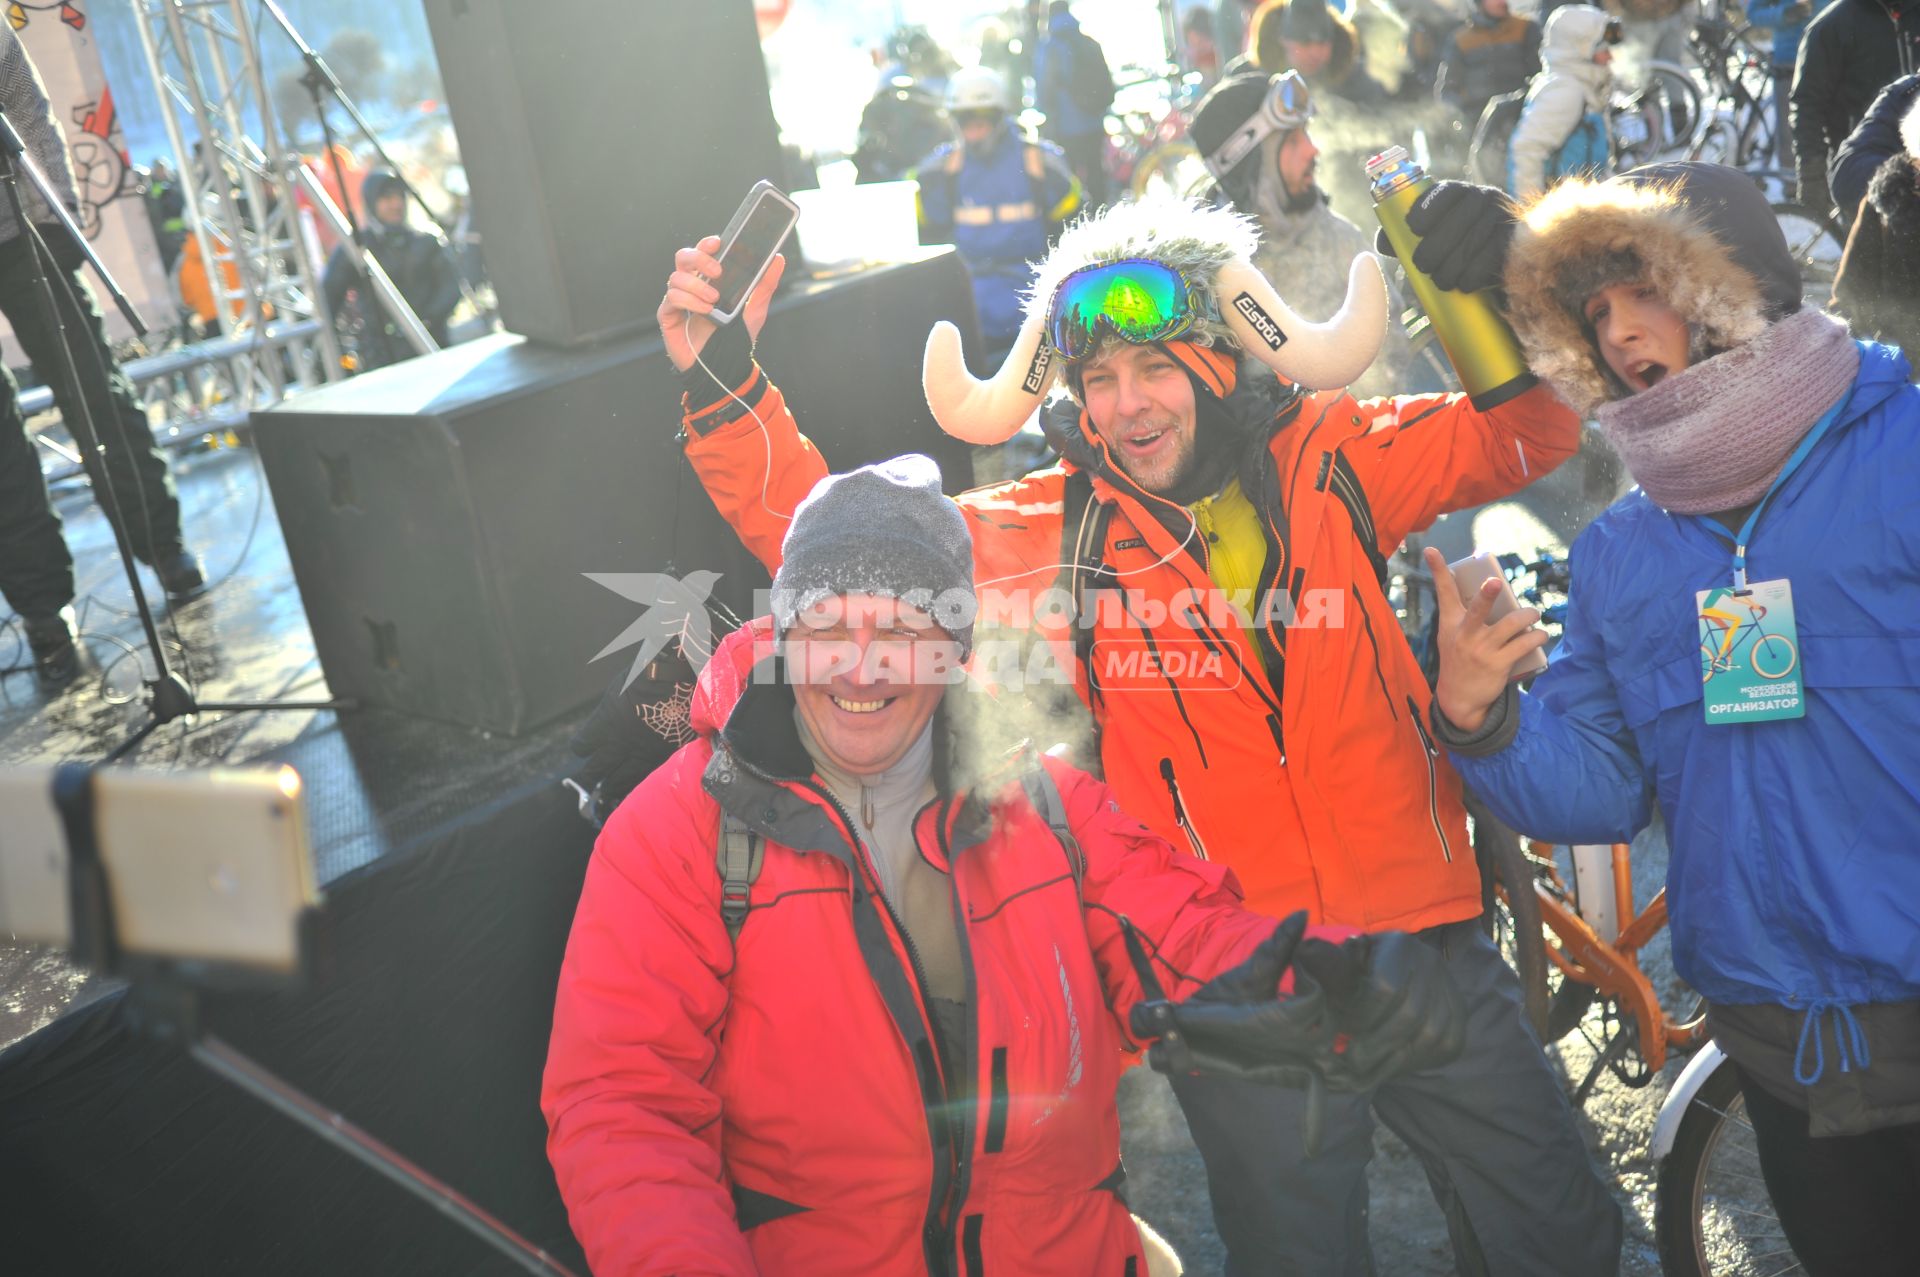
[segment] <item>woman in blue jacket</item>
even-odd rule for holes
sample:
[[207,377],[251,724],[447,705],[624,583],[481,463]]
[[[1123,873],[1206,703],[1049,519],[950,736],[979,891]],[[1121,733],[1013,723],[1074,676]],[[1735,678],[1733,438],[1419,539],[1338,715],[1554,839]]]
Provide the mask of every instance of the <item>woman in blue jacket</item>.
[[1853,340],[1840,320],[1802,303],[1799,273],[1761,193],[1746,175],[1717,166],[1672,163],[1598,183],[1566,182],[1526,209],[1505,271],[1512,318],[1534,368],[1606,432],[1640,485],[1598,518],[1572,548],[1576,582],[1562,642],[1528,695],[1509,690],[1508,671],[1544,641],[1526,611],[1488,627],[1486,594],[1462,603],[1444,572],[1435,726],[1467,781],[1505,822],[1555,843],[1628,841],[1661,805],[1671,849],[1667,887],[1676,971],[1709,1001],[1708,1029],[1738,1069],[1768,1186],[1793,1249],[1811,1274],[1911,1273],[1913,1213],[1920,1200],[1920,483],[1920,397],[1900,350]]

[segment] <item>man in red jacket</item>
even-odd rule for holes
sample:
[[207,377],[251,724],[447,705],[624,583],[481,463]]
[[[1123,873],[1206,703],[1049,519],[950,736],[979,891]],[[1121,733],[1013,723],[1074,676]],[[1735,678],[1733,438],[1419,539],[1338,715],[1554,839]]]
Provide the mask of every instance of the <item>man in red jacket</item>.
[[[734,633],[702,672],[692,718],[699,735],[636,789],[607,822],[590,864],[561,975],[542,1097],[552,1166],[595,1274],[1110,1274],[1159,1272],[1123,1197],[1114,1086],[1136,1039],[1158,1033],[1156,1064],[1268,1077],[1311,1062],[1335,1085],[1358,1087],[1457,1053],[1463,1010],[1436,951],[1404,934],[1303,941],[1304,913],[1280,925],[1242,908],[1231,872],[1180,853],[1123,813],[1103,784],[1057,760],[983,754],[962,729],[975,694],[953,680],[973,638],[968,622],[946,629],[908,599],[972,593],[972,549],[965,520],[925,457],[907,457],[823,481],[795,512],[774,586],[774,617]],[[1130,923],[1156,983],[1190,1000],[1127,1026],[1149,989],[1127,951]],[[1284,1001],[1275,994],[1295,953],[1304,969]]]

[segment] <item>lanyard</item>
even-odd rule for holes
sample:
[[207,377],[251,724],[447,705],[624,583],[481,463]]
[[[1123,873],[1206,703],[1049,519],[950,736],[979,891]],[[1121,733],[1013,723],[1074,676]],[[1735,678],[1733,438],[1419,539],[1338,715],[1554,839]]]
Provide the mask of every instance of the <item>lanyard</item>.
[[1760,501],[1749,515],[1736,536],[1732,564],[1735,595],[1748,594],[1746,553],[1748,544],[1760,517],[1774,496],[1806,459],[1835,422],[1852,397],[1850,392],[1824,414],[1802,439]]

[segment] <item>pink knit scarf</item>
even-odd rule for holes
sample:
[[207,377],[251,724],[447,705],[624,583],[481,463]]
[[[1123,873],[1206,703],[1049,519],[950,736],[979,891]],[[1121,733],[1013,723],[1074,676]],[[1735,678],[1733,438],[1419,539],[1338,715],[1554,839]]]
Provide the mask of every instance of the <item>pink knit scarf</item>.
[[1681,514],[1729,511],[1761,499],[1802,437],[1851,387],[1859,370],[1859,350],[1843,322],[1811,306],[1771,325],[1757,338],[1670,376],[1649,389],[1600,407],[1595,418],[1639,485],[1661,507]]

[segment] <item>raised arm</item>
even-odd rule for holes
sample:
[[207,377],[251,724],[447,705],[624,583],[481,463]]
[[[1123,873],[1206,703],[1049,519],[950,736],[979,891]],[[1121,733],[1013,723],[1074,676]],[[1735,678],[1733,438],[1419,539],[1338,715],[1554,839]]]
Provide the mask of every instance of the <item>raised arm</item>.
[[669,359],[681,374],[686,454],[716,507],[750,552],[772,573],[780,564],[780,546],[794,509],[827,471],[826,461],[799,430],[781,394],[752,359],[752,344],[765,324],[770,299],[785,269],[784,257],[778,254],[733,325],[722,328],[709,317],[719,294],[712,281],[720,278],[719,237],[707,237],[694,247],[679,249],[657,317]]
[[1524,607],[1489,627],[1485,619],[1498,583],[1489,581],[1478,596],[1463,601],[1438,551],[1429,548],[1425,561],[1435,580],[1441,666],[1434,704],[1434,727],[1467,785],[1505,822],[1533,837],[1565,844],[1627,842],[1650,820],[1651,781],[1576,590],[1560,644],[1530,693],[1518,693],[1507,682],[1508,670],[1545,642],[1545,633],[1529,628],[1539,615]]
[[1338,449],[1354,470],[1374,512],[1382,553],[1391,553],[1409,533],[1426,527],[1442,514],[1500,499],[1544,476],[1578,451],[1581,427],[1578,417],[1542,384],[1485,413],[1474,409],[1465,395],[1424,395],[1359,401],[1355,409],[1368,433],[1347,439]]

